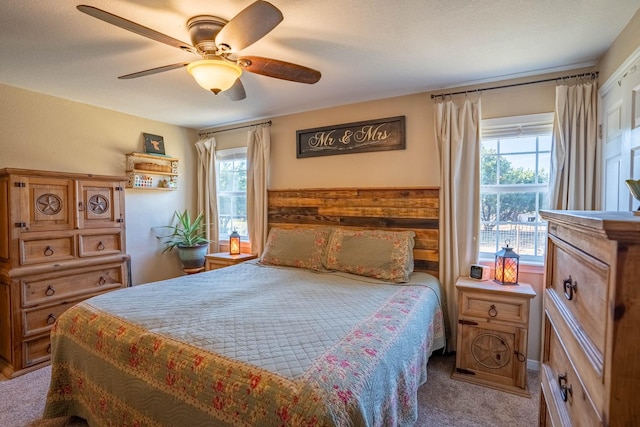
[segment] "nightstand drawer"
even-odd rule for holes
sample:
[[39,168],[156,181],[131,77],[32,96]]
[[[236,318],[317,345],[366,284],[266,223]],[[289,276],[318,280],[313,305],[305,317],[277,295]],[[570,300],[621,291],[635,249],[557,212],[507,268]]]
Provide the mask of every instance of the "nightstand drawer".
[[527,323],[529,315],[528,311],[529,303],[529,299],[510,297],[465,291],[461,296],[459,317],[472,317],[484,319],[523,324]]
[[206,255],[205,268],[206,271],[213,270],[230,266],[234,265],[250,260],[257,258],[257,255],[249,254],[244,253],[236,255],[231,255],[228,253],[215,253]]

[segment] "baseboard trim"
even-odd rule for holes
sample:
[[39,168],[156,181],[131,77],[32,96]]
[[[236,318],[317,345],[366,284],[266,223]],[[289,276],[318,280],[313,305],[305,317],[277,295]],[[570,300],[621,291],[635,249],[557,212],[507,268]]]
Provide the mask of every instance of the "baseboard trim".
[[530,370],[539,372],[540,370],[540,362],[536,360],[527,359],[527,369]]

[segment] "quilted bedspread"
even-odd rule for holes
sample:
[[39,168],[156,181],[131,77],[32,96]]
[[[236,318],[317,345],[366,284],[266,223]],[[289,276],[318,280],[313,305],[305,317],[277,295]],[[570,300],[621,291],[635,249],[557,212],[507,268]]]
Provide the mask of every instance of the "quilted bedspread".
[[52,379],[44,414],[45,418],[75,415],[86,419],[91,426],[373,426],[412,425],[417,419],[417,389],[426,379],[426,361],[433,350],[444,347],[444,331],[438,280],[426,273],[413,273],[410,283],[395,285],[344,273],[317,273],[302,269],[265,266],[257,262],[248,262],[231,267],[128,288],[94,297],[71,308],[58,319],[52,331]]

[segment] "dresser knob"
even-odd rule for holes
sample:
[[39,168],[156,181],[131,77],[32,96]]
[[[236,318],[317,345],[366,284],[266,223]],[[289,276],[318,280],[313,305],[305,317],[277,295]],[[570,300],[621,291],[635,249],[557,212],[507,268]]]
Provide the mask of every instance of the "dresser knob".
[[496,308],[495,305],[491,305],[489,310],[488,311],[488,315],[491,317],[496,317],[498,313]]
[[46,290],[45,293],[46,296],[51,296],[55,294],[55,289],[50,285],[49,285]]
[[106,282],[106,281],[103,276],[100,276],[99,281],[98,279],[98,284],[99,286],[103,286]]
[[577,290],[577,282],[573,282],[571,275],[569,277],[563,280],[564,293],[567,300],[571,301],[573,298],[574,294]]
[[51,354],[51,344],[48,344],[46,351],[48,354]]
[[99,241],[97,248],[97,249],[101,251],[105,249],[105,247],[102,241]]
[[569,394],[570,395],[572,395],[572,386],[566,384],[567,380],[567,375],[565,374],[559,374],[558,377],[558,384],[560,388],[561,397],[564,402],[567,402]]
[[52,246],[47,246],[43,252],[45,256],[49,256],[53,255],[54,251],[51,247]]
[[47,318],[46,321],[47,324],[50,325],[56,322],[56,316],[52,313],[50,313]]

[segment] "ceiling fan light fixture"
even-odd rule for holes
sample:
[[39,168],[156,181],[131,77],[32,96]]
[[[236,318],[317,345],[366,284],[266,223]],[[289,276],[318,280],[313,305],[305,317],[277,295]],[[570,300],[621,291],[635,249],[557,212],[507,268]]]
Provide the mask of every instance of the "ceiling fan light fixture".
[[231,88],[242,73],[242,69],[237,65],[228,61],[213,59],[204,59],[192,62],[187,66],[187,70],[201,87],[216,94]]

